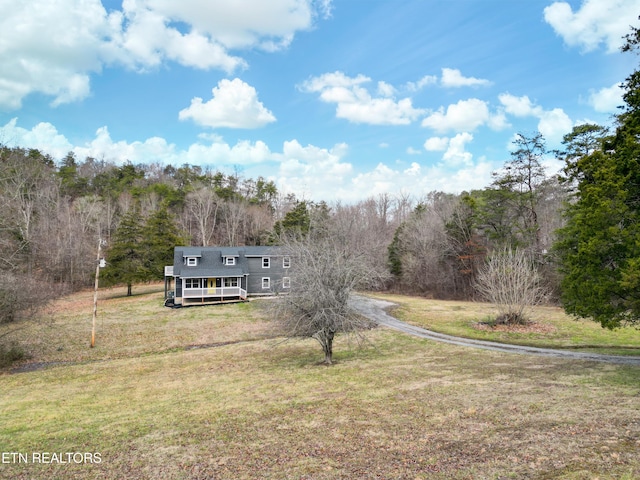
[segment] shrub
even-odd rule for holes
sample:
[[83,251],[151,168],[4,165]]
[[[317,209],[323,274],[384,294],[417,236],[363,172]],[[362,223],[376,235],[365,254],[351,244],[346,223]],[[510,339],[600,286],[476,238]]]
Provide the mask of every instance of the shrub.
[[25,358],[25,353],[23,349],[17,345],[13,344],[8,348],[0,344],[0,368],[6,367],[10,365],[14,362]]
[[541,286],[541,277],[536,268],[532,256],[523,250],[504,248],[493,253],[479,273],[476,283],[476,289],[483,298],[497,306],[498,314],[495,323],[508,324],[524,324],[528,322],[528,309],[533,306],[542,303],[546,297],[545,289]]

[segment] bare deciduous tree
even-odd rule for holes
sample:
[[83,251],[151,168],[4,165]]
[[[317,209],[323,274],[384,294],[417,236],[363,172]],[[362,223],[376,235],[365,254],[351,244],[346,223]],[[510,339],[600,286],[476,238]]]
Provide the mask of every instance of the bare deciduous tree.
[[212,189],[205,187],[199,189],[189,193],[186,197],[185,206],[186,212],[193,218],[197,225],[196,234],[194,237],[195,243],[204,246],[211,245],[214,233],[217,226],[217,217],[220,204],[220,199]]
[[56,294],[50,286],[49,280],[37,262],[38,252],[48,247],[48,237],[39,235],[39,226],[44,221],[56,215],[55,200],[58,195],[57,185],[53,177],[53,167],[49,160],[35,151],[25,151],[21,149],[8,149],[0,145],[0,207],[2,211],[0,218],[0,323],[13,320],[22,315],[28,315],[40,306],[45,304]]
[[222,212],[226,236],[225,234],[224,244],[228,246],[240,245],[244,243],[245,236],[243,230],[247,210],[245,202],[241,199],[234,199],[225,202]]
[[291,269],[290,273],[291,293],[281,296],[274,306],[274,316],[283,334],[289,337],[311,337],[319,342],[324,352],[324,363],[332,364],[333,342],[336,333],[346,333],[359,335],[364,329],[371,328],[371,322],[355,313],[349,305],[351,294],[355,289],[369,287],[380,279],[378,272],[373,271],[364,257],[367,253],[352,249],[344,240],[344,235],[333,231],[318,236],[310,235],[306,237],[286,241],[282,251],[291,257]]
[[518,249],[504,248],[493,253],[488,259],[484,267],[478,275],[476,287],[481,296],[495,305],[498,311],[496,323],[511,324],[523,324],[528,322],[527,314],[530,307],[542,303],[546,298],[545,290],[541,284],[541,278],[536,269],[531,255],[524,250]]
[[259,245],[264,243],[268,237],[274,223],[272,213],[268,205],[248,205],[247,210],[245,241],[247,245]]
[[454,196],[440,192],[431,192],[420,203],[404,223],[397,236],[397,246],[400,252],[402,268],[401,280],[404,287],[410,290],[428,294],[439,298],[460,296],[462,293],[459,278],[458,266],[455,261],[456,254],[447,230],[447,223],[451,220],[459,202]]
[[371,269],[380,272],[387,271],[387,246],[392,241],[395,228],[391,221],[391,216],[389,212],[391,201],[387,195],[381,195],[376,198],[370,198],[353,205],[336,205],[332,210],[332,220],[334,227],[341,231],[345,244],[354,251],[366,252],[362,260],[368,263]]

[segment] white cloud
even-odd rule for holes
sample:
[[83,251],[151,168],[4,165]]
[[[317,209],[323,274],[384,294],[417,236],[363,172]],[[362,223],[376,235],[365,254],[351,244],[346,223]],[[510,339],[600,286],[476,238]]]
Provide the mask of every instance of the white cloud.
[[405,177],[404,171],[395,170],[380,162],[372,171],[358,174],[352,181],[352,197],[355,193],[359,198],[365,192],[370,192],[361,198],[392,192],[397,184],[400,177]]
[[369,97],[353,102],[347,102],[338,104],[336,112],[336,117],[346,119],[354,123],[362,123],[376,125],[405,125],[409,124],[421,114],[421,110],[413,108],[411,99],[407,98],[400,100],[397,102],[391,99],[382,99]]
[[457,166],[462,165],[471,165],[473,155],[465,149],[465,145],[473,140],[473,135],[467,132],[462,132],[452,138],[446,137],[432,137],[426,140],[423,147],[428,151],[441,151],[445,152],[443,155],[442,160],[445,164]]
[[489,80],[472,77],[464,77],[459,69],[442,68],[442,74],[440,79],[435,75],[426,75],[416,82],[407,82],[405,85],[405,89],[411,92],[416,92],[429,85],[434,85],[440,82],[441,87],[450,88],[487,86],[492,84]]
[[527,96],[517,97],[507,93],[499,95],[499,100],[504,107],[506,112],[517,117],[534,117],[539,119],[538,127],[538,131],[543,134],[548,144],[555,145],[559,145],[564,135],[572,130],[573,123],[563,109],[557,108],[550,110],[545,110],[541,106],[534,104]]
[[386,95],[393,92],[388,84],[380,82],[378,86],[379,90],[381,86],[385,96],[375,98],[361,85],[370,82],[370,78],[360,74],[356,77],[349,77],[338,71],[331,73],[327,73],[317,77],[313,77],[303,83],[300,87],[301,91],[319,93],[322,101],[336,104],[336,116],[354,123],[360,123],[376,125],[404,125],[409,124],[423,114],[423,110],[414,108],[410,98],[404,98],[398,101]]
[[193,98],[190,106],[179,112],[179,120],[191,119],[199,125],[215,128],[219,127],[236,128],[258,128],[275,121],[275,116],[259,101],[255,88],[236,78],[232,80],[223,79],[212,90],[212,99],[204,103],[200,97]]
[[543,111],[542,107],[533,104],[528,96],[517,97],[507,93],[499,94],[499,101],[505,108],[506,113],[508,113],[517,117],[540,116]]
[[99,0],[68,0],[55,2],[34,0],[27,2],[15,2],[8,0],[0,0],[0,30],[2,34],[2,45],[0,52],[0,109],[20,109],[23,98],[31,92],[37,91],[53,97],[53,106],[83,99],[90,93],[88,73],[100,71],[102,66],[101,51],[104,45],[103,35],[109,36],[109,17]]
[[549,111],[545,111],[541,116],[538,126],[538,130],[544,137],[547,142],[552,145],[559,145],[563,138],[563,136],[571,131],[573,127],[573,123],[567,114],[561,108],[556,108]]
[[623,90],[619,84],[615,84],[610,87],[603,88],[596,92],[592,92],[589,98],[589,103],[597,112],[608,113],[614,113],[618,111],[618,106],[623,105],[623,98],[622,100]]
[[431,75],[426,75],[416,82],[408,82],[405,87],[408,91],[415,92],[420,90],[426,86],[436,84],[438,80],[437,76]]
[[[183,0],[179,2],[167,0],[124,0],[121,30],[118,35],[119,45],[128,61],[142,68],[156,65],[166,58],[188,66],[199,68],[220,68],[228,72],[247,66],[242,58],[230,55],[230,50],[255,48],[270,52],[280,50],[289,46],[297,32],[311,28],[319,11],[328,17],[331,9],[331,1],[316,2],[312,0],[274,0],[267,2],[260,0],[245,0],[241,2],[203,2],[199,0]],[[179,23],[187,26],[185,33],[172,25]]]
[[419,155],[423,152],[421,150],[413,148],[411,146],[406,149],[406,153],[409,155]]
[[349,77],[342,72],[336,71],[337,72],[326,73],[317,77],[312,77],[303,83],[301,87],[302,91],[315,92],[324,92],[332,88],[342,88],[349,89],[364,83],[371,82],[370,78],[360,74],[356,77]]
[[418,198],[431,191],[435,190],[459,193],[466,190],[481,189],[491,182],[491,173],[496,169],[492,163],[483,160],[454,169],[444,164],[428,167],[424,167],[414,161],[409,168],[402,170],[392,168],[383,163],[379,163],[373,170],[357,174],[350,182],[350,189],[345,190],[345,197],[339,197],[349,201],[357,200],[383,193],[408,193]]
[[431,137],[425,141],[424,146],[425,150],[430,151],[445,151],[449,144],[449,137]]
[[203,137],[201,142],[195,143],[183,150],[159,137],[152,137],[143,141],[127,142],[112,139],[107,127],[102,127],[96,131],[94,139],[76,147],[49,123],[38,124],[31,131],[17,126],[17,119],[13,119],[5,125],[0,127],[0,141],[8,145],[19,145],[24,148],[36,148],[58,160],[71,151],[79,158],[93,157],[121,164],[127,161],[135,163],[146,163],[159,162],[163,164],[180,165],[184,164],[213,166],[222,169],[239,166],[275,181],[280,191],[285,193],[292,192],[299,196],[318,200],[338,197],[357,199],[368,197],[367,192],[353,192],[351,182],[353,175],[353,166],[343,160],[348,150],[347,144],[337,144],[331,150],[311,145],[303,146],[296,140],[284,141],[281,152],[271,151],[268,145],[261,141],[251,142],[243,139],[232,146],[216,135]]
[[449,142],[448,147],[442,158],[446,164],[455,166],[464,165],[468,166],[472,165],[472,154],[465,150],[466,143],[473,141],[473,136],[467,132],[463,132],[450,139]]
[[0,128],[0,141],[8,145],[19,145],[24,148],[37,148],[59,160],[72,150],[79,159],[89,156],[121,164],[128,160],[137,163],[159,162],[176,165],[187,163],[194,165],[210,165],[221,169],[241,166],[252,176],[261,175],[274,181],[282,193],[295,193],[298,197],[319,200],[338,198],[346,202],[357,201],[379,193],[392,193],[407,192],[417,197],[431,190],[455,192],[484,187],[490,182],[491,172],[495,167],[484,160],[474,163],[466,155],[463,146],[473,138],[468,134],[460,134],[449,141],[446,154],[451,162],[428,167],[413,161],[408,168],[392,168],[381,162],[372,170],[356,172],[353,165],[345,160],[348,150],[347,144],[338,144],[329,149],[311,145],[303,146],[296,140],[284,141],[281,152],[274,152],[263,142],[240,141],[233,145],[228,144],[219,135],[203,135],[201,141],[183,150],[161,138],[155,137],[130,143],[112,139],[107,127],[96,130],[95,138],[76,147],[50,123],[40,123],[30,130],[17,126],[17,120],[13,119]]
[[[330,15],[331,1],[317,2],[310,0],[274,0],[267,2],[260,0],[246,0],[242,2],[203,2],[199,0],[183,0],[179,2],[167,0],[124,0],[123,5],[123,18],[118,38],[120,46],[129,62],[144,68],[156,65],[166,58],[188,66],[199,68],[220,68],[228,72],[247,66],[242,58],[230,55],[229,50],[256,48],[271,52],[290,46],[296,32],[310,29],[319,12],[326,16]],[[173,26],[176,22],[188,26],[184,32]]]
[[290,44],[296,31],[305,30],[311,27],[318,10],[322,11],[326,17],[330,12],[331,2],[325,1],[319,5],[312,0],[271,0],[267,2],[260,0],[248,0],[231,2],[191,0],[182,0],[178,2],[171,0],[126,0],[122,3],[132,10],[139,11],[144,9],[153,12],[171,22],[182,22],[192,26],[194,30],[213,38],[227,49],[241,49],[257,47],[268,50],[285,47]]
[[105,65],[123,65],[138,70],[155,68],[168,61],[199,69],[219,69],[229,72],[248,66],[244,59],[230,54],[232,50],[255,48],[270,51],[287,48],[297,32],[310,29],[319,15],[330,16],[331,0],[245,0],[241,2],[203,2],[199,0],[123,0],[121,10],[106,11],[100,0],[36,0],[22,1],[0,0],[2,43],[0,50],[0,109],[12,110],[21,108],[23,98],[35,91],[51,97],[53,106],[81,100],[90,95],[90,75],[101,71]]
[[422,120],[422,126],[431,128],[438,132],[443,132],[451,130],[456,131],[471,131],[482,125],[487,125],[495,129],[501,129],[506,125],[506,121],[501,113],[491,113],[487,102],[474,98],[466,100],[461,100],[454,104],[449,105],[446,110],[442,107],[437,111]]
[[416,177],[420,175],[422,170],[421,166],[416,162],[412,162],[410,167],[409,168],[404,170],[404,174],[407,175]]
[[277,173],[272,177],[277,183],[279,190],[285,193],[295,193],[298,197],[319,200],[337,197],[341,199],[348,189],[348,181],[353,173],[353,165],[342,160],[348,150],[348,145],[339,143],[330,149],[322,148],[311,145],[304,147],[296,140],[284,141],[282,153],[274,156],[280,163]]
[[186,160],[180,164],[185,163],[223,166],[251,166],[274,160],[274,154],[263,141],[250,142],[242,139],[232,146],[221,140],[207,144],[203,144],[197,143],[190,146],[185,154],[181,154]]
[[475,86],[486,86],[492,84],[489,80],[472,77],[464,77],[458,69],[442,68],[442,75],[441,82],[442,86],[454,88],[456,87]]
[[135,141],[131,143],[124,141],[113,141],[107,127],[98,128],[95,138],[91,141],[82,146],[77,146],[72,149],[78,158],[84,158],[89,157],[98,158],[102,158],[120,163],[128,161],[135,163],[147,163],[151,161],[165,163],[173,163],[179,159],[179,155],[174,144],[169,144],[165,139],[158,137],[153,137],[149,138],[144,141]]
[[0,143],[9,146],[17,146],[28,149],[33,148],[49,154],[55,159],[62,158],[73,149],[73,145],[68,141],[64,135],[60,134],[52,124],[44,122],[39,123],[30,130],[17,126],[18,118],[13,118],[6,124],[0,127]]
[[4,126],[0,126],[0,141],[10,146],[17,145],[26,148],[36,148],[51,155],[55,159],[61,159],[70,151],[74,152],[78,158],[90,157],[103,159],[120,164],[129,161],[136,163],[146,163],[159,162],[167,164],[180,165],[187,163],[197,165],[216,165],[220,166],[239,165],[254,165],[269,161],[275,161],[276,157],[262,141],[251,142],[242,140],[232,146],[228,144],[219,136],[203,136],[204,142],[192,144],[185,150],[181,150],[161,137],[152,137],[142,141],[127,142],[123,140],[117,141],[113,140],[107,127],[102,127],[97,130],[93,139],[81,145],[74,145],[50,123],[41,123],[29,130],[17,126],[17,119],[14,118]]
[[379,81],[378,84],[378,93],[380,96],[387,97],[393,97],[396,93],[396,89],[391,85],[383,81]]
[[555,2],[544,9],[544,17],[546,22],[551,25],[557,34],[561,36],[567,45],[580,47],[585,51],[593,51],[603,43],[609,53],[616,52],[622,44],[622,37],[629,32],[629,23],[637,19],[639,7],[637,0],[584,0],[579,9],[574,13],[570,4],[564,1]]

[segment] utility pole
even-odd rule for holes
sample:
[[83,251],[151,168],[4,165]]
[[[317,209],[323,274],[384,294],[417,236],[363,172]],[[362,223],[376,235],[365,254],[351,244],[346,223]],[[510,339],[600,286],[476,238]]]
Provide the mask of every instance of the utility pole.
[[98,288],[99,282],[99,272],[101,267],[105,266],[105,263],[103,259],[101,259],[101,248],[104,241],[99,237],[98,244],[96,264],[95,280],[94,289],[94,300],[93,311],[92,324],[91,341],[90,346],[92,349],[95,345],[95,330],[97,315]]

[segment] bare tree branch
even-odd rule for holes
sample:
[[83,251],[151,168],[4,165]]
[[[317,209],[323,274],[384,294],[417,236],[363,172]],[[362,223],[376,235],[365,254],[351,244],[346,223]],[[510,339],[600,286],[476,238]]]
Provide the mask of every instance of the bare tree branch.
[[355,313],[349,306],[350,296],[355,289],[371,287],[383,280],[384,275],[372,268],[366,257],[366,252],[351,248],[346,240],[349,231],[341,231],[334,225],[322,229],[322,234],[283,240],[282,252],[291,257],[291,292],[281,297],[274,305],[274,319],[282,333],[289,337],[303,337],[312,338],[319,342],[325,355],[324,363],[332,364],[333,342],[336,334],[343,333],[358,335],[364,330],[373,327],[370,321]]
[[517,324],[526,323],[529,307],[542,303],[546,298],[546,291],[541,285],[541,278],[536,269],[531,255],[524,250],[505,248],[494,252],[478,275],[476,286],[479,293],[488,301],[496,305],[498,312],[497,323]]

